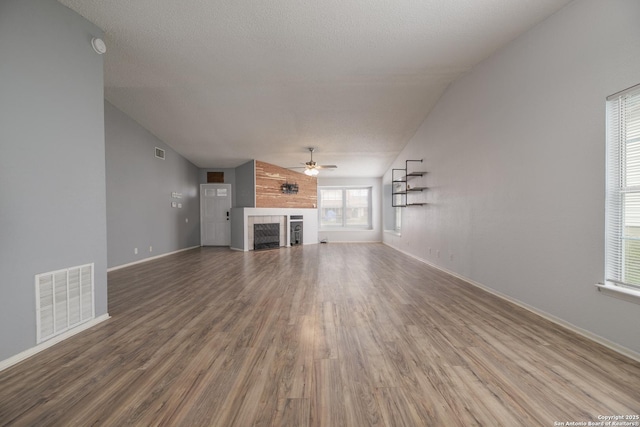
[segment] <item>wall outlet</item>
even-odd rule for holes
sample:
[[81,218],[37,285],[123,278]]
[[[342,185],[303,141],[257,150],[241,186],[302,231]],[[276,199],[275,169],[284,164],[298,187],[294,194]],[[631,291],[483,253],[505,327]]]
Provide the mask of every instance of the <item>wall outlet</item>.
[[187,218],[185,218],[185,223],[188,223],[189,221],[189,219]]
[[149,246],[149,252],[152,252],[153,249],[152,246]]
[[138,248],[134,248],[134,254],[138,254]]

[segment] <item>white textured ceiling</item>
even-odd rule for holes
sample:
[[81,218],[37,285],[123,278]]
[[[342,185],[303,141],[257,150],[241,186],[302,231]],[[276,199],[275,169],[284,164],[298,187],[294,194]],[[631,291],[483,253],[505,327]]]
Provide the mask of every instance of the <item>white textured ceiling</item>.
[[307,146],[317,147],[314,159],[320,164],[337,164],[338,170],[320,172],[327,177],[381,176],[417,129],[448,85],[503,45],[570,2],[567,0],[256,0],[58,0],[103,29],[108,50],[105,59],[105,98],[199,167],[230,168],[254,158],[288,168],[308,160]]

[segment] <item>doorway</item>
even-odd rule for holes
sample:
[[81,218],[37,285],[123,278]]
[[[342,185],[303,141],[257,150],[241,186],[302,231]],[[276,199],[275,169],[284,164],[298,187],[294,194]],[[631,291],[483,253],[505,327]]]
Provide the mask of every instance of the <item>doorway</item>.
[[230,210],[232,205],[231,188],[231,184],[201,184],[200,188],[201,206],[201,246],[230,246]]

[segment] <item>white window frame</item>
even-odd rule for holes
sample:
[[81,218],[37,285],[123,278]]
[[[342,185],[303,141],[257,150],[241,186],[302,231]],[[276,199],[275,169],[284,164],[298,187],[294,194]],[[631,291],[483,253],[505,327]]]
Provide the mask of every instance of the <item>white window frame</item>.
[[[628,224],[636,220],[632,215],[629,220],[625,216],[625,204],[630,195],[640,195],[640,185],[636,182],[627,183],[628,178],[637,180],[637,176],[640,172],[640,159],[634,159],[638,156],[637,147],[631,150],[631,162],[628,152],[630,144],[640,143],[639,119],[628,114],[630,108],[637,110],[640,106],[640,84],[607,97],[607,150],[606,217],[605,282],[596,286],[606,294],[640,304],[640,283],[636,278],[628,280],[628,265],[640,265],[640,254],[636,255],[627,253],[629,241],[640,241],[639,239],[625,234]],[[629,117],[633,117],[633,123],[627,123]],[[640,274],[636,270],[632,274]],[[636,263],[630,263],[629,259]]]
[[[372,186],[322,186],[317,188],[319,193],[318,202],[318,219],[319,229],[322,231],[340,231],[369,230],[373,229],[372,212]],[[347,221],[346,210],[348,209],[347,205],[346,190],[367,190],[368,194],[368,212],[367,210],[368,222],[366,225],[349,225],[345,222]],[[323,225],[322,222],[322,190],[338,190],[342,191],[342,208],[343,212],[342,219],[342,224],[334,225]]]

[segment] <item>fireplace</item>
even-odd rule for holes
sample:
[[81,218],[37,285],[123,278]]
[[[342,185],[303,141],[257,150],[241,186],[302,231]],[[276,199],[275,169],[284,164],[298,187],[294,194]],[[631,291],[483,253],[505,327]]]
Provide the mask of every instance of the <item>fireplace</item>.
[[266,223],[264,224],[254,224],[254,250],[268,249],[280,247],[280,223]]

